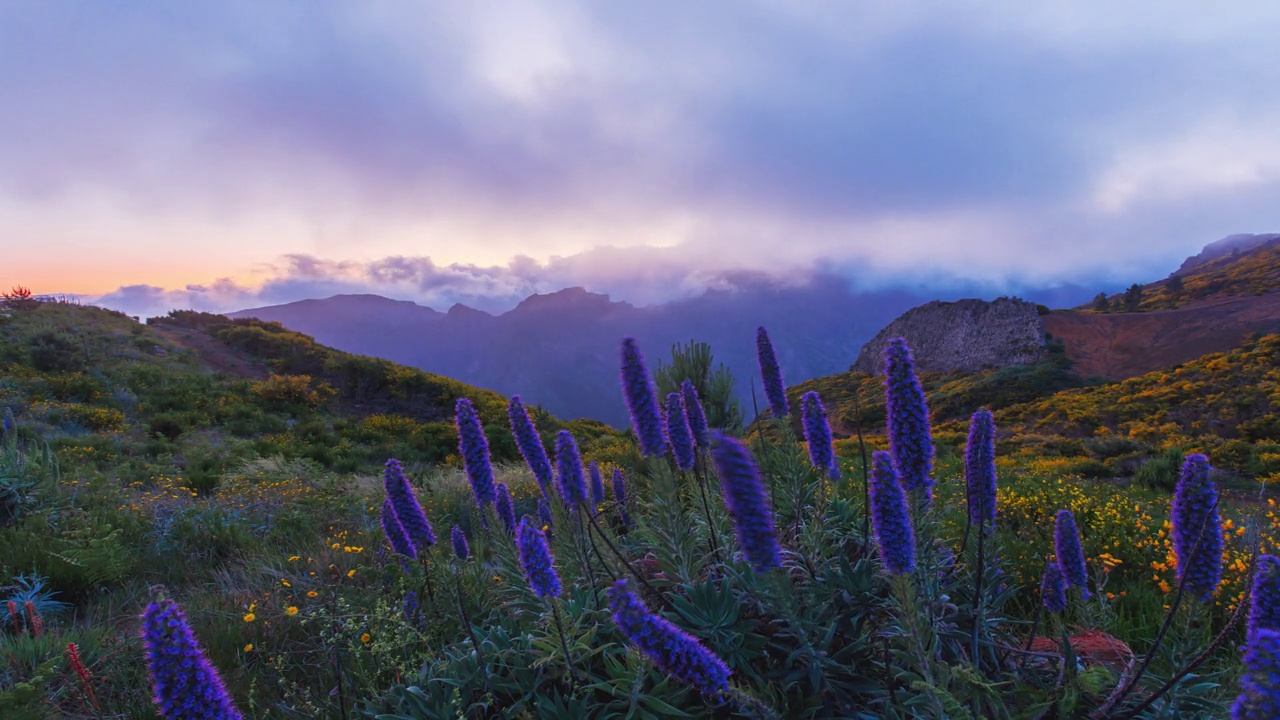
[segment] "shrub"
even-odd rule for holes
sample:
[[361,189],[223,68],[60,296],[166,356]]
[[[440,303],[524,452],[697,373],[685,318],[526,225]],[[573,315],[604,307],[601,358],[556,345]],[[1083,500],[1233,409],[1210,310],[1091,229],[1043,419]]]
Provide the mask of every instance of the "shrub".
[[1176,448],[1171,448],[1165,450],[1146,461],[1137,471],[1134,480],[1140,485],[1154,489],[1172,492],[1176,486],[1185,457],[1182,451]]

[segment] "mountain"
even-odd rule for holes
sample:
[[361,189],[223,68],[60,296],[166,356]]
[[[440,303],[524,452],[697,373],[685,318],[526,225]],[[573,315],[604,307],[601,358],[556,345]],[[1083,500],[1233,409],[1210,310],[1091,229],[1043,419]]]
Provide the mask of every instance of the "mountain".
[[[340,349],[386,358],[508,394],[517,394],[561,417],[591,417],[622,427],[627,421],[618,384],[618,348],[621,337],[636,336],[651,365],[670,360],[671,346],[693,340],[710,343],[716,360],[728,366],[736,379],[739,398],[750,412],[753,381],[757,375],[754,341],[755,327],[768,327],[789,383],[846,369],[872,334],[899,313],[929,298],[923,291],[891,290],[856,292],[840,277],[819,277],[802,284],[785,284],[751,276],[734,278],[730,287],[670,303],[639,307],[576,287],[528,297],[509,312],[493,315],[458,304],[446,312],[372,296],[339,296],[240,311],[229,316],[275,321]],[[1043,293],[1080,299],[1085,296],[1080,288],[1054,288]]]

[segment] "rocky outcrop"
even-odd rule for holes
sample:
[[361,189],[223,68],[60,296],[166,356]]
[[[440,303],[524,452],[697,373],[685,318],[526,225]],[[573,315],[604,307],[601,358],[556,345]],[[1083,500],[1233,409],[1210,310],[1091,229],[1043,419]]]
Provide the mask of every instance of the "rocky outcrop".
[[890,339],[903,337],[911,348],[919,371],[936,372],[973,371],[1035,362],[1046,357],[1048,351],[1041,319],[1036,305],[1016,298],[1000,298],[990,302],[974,299],[951,302],[934,301],[909,310],[889,324],[862,348],[851,370],[875,373],[882,372],[881,351]]

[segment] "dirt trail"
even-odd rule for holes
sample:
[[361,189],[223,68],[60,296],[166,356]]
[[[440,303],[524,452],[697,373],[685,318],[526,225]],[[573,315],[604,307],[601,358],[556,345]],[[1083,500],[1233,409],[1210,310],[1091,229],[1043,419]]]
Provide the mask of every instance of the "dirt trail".
[[1043,317],[1044,330],[1064,343],[1067,356],[1074,361],[1077,372],[1087,377],[1095,375],[1115,380],[1125,379],[1193,360],[1206,354],[1226,351],[1237,347],[1246,334],[1253,332],[1262,334],[1280,332],[1280,292],[1261,296],[1221,298],[1201,301],[1176,309],[1135,313],[1115,313],[1103,314],[1057,311]]

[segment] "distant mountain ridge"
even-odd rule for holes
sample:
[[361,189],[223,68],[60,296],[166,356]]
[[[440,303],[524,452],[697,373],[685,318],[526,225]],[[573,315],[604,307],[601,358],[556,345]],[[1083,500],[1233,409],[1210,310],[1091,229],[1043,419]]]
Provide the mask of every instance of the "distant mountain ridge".
[[[854,292],[841,277],[820,277],[799,286],[760,280],[739,281],[732,289],[708,291],[701,296],[643,308],[577,287],[531,296],[506,313],[492,314],[457,304],[445,312],[376,296],[339,296],[230,313],[233,318],[253,317],[278,322],[336,348],[389,359],[510,395],[515,393],[561,417],[592,417],[622,427],[627,421],[618,383],[618,348],[622,336],[637,337],[651,367],[669,359],[672,345],[695,340],[709,343],[717,360],[732,369],[745,410],[751,412],[751,394],[756,375],[754,328],[763,325],[770,330],[788,383],[845,370],[867,340],[896,315],[931,297],[903,290]],[[1080,288],[1057,288],[1043,294],[1083,299],[1087,292]]]

